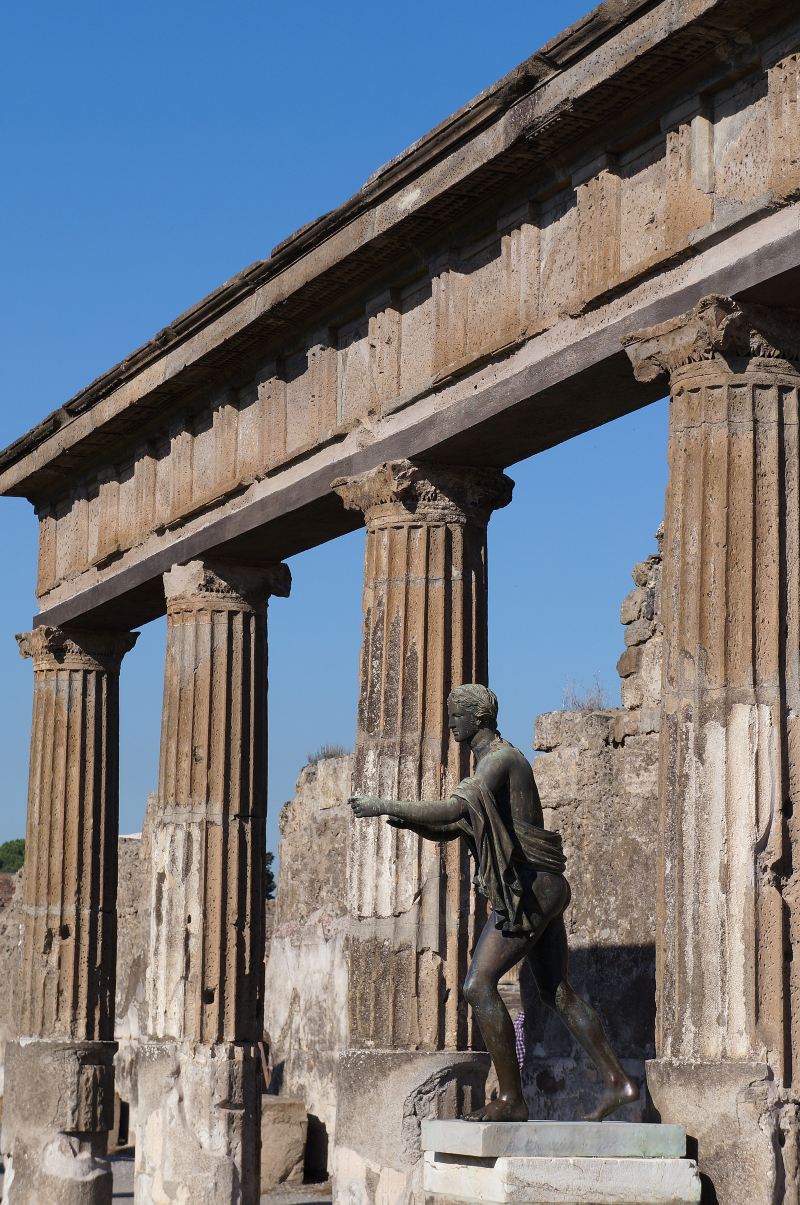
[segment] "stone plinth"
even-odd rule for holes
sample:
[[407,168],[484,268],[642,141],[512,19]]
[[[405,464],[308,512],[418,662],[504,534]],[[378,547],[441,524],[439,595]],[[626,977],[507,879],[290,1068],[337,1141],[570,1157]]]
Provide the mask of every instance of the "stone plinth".
[[265,1192],[280,1183],[303,1184],[305,1150],[308,1127],[308,1118],[304,1101],[299,1099],[267,1095],[262,1098],[261,1129],[261,1193]]
[[627,1123],[569,1123],[563,1122],[477,1123],[457,1122],[423,1122],[422,1144],[425,1151],[424,1192],[431,1205],[442,1205],[450,1200],[549,1205],[693,1205],[700,1201],[701,1185],[696,1163],[684,1157],[687,1142],[683,1127]]
[[606,1121],[602,1123],[585,1122],[533,1121],[522,1123],[481,1123],[465,1121],[424,1121],[421,1128],[423,1150],[481,1158],[496,1158],[502,1156],[652,1158],[683,1158],[686,1152],[686,1132],[682,1126]]

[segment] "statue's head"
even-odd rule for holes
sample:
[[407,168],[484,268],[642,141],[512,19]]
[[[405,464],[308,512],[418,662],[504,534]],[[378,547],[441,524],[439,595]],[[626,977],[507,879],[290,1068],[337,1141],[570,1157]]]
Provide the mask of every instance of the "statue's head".
[[449,728],[455,740],[459,742],[468,741],[482,728],[497,729],[498,702],[496,695],[488,688],[480,684],[470,683],[456,687],[450,692],[447,702]]

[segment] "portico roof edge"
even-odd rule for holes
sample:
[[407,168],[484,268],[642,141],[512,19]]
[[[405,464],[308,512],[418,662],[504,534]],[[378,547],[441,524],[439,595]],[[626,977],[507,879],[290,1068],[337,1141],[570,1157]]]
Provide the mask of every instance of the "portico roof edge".
[[[633,378],[623,347],[623,338],[639,329],[655,325],[688,310],[704,296],[713,293],[739,295],[800,266],[800,202],[790,212],[781,211],[786,228],[774,241],[755,247],[748,255],[687,283],[599,328],[582,335],[566,349],[562,347],[541,359],[436,413],[435,418],[423,417],[400,431],[393,431],[373,443],[284,487],[173,542],[132,566],[33,617],[34,626],[45,624],[61,625],[87,619],[92,612],[159,578],[169,568],[289,516],[331,494],[330,483],[335,476],[358,474],[394,458],[449,459],[448,444],[474,436],[477,429],[524,404],[579,379],[582,375],[617,361],[620,379],[629,385],[632,402],[618,406],[620,414],[655,400],[664,391],[658,384],[644,385]],[[339,535],[358,525],[343,509]],[[520,440],[519,455],[504,462],[503,468],[531,454]]]
[[[539,91],[652,10],[661,8],[672,14],[670,0],[608,0],[536,52],[527,60],[368,178],[363,188],[338,208],[308,224],[276,247],[270,259],[256,262],[180,315],[167,327],[0,452],[0,493],[24,493],[25,479],[37,467],[24,468],[24,460],[52,436],[60,435],[53,455],[93,434],[103,422],[71,439],[66,431],[78,418],[164,356],[253,296],[261,287],[312,253],[359,218],[365,211],[384,202],[456,149],[465,139],[477,137],[482,130],[508,113],[520,100]],[[682,21],[670,27],[668,33],[700,21],[730,4],[731,0],[704,0]],[[191,360],[173,365],[171,375],[181,375]],[[643,48],[643,54],[661,44],[662,38]],[[415,205],[408,206],[403,218],[415,213]],[[241,318],[245,327],[255,316]]]

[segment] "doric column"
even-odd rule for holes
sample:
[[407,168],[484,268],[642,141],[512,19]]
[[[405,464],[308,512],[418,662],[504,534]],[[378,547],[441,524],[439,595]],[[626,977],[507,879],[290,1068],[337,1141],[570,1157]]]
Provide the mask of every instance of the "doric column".
[[700,1165],[714,1183],[720,1205],[772,1200],[795,1157],[794,1065],[799,1051],[797,1021],[800,975],[788,952],[796,939],[798,894],[792,868],[797,858],[795,808],[800,782],[800,452],[798,441],[798,390],[800,386],[800,313],[778,312],[710,296],[683,317],[635,335],[627,347],[639,380],[670,379],[669,481],[665,524],[662,615],[665,641],[660,785],[660,847],[657,916],[657,1058],[647,1071],[650,1089],[664,1120],[684,1123],[698,1140]]
[[257,566],[195,561],[166,573],[167,641],[158,797],[152,820],[152,914],[147,985],[150,1043],[139,1069],[136,1200],[231,1202],[258,1202],[260,1066],[255,1044],[263,1037],[264,906],[267,728],[266,604],[269,594],[289,595],[290,577],[286,565]]
[[[446,698],[453,686],[470,681],[487,681],[487,581],[486,528],[491,511],[510,502],[512,481],[495,469],[437,467],[400,461],[333,484],[346,506],[362,512],[366,525],[364,612],[354,780],[355,791],[408,799],[443,798],[469,769],[467,752],[452,742],[447,725]],[[468,1016],[460,992],[475,927],[470,867],[461,842],[434,844],[377,819],[351,823],[348,848],[349,964],[349,1045],[337,1124],[337,1167],[350,1186],[362,1180],[364,1201],[384,1190],[374,1187],[374,1173],[403,1176],[414,1160],[413,1136],[403,1132],[403,1118],[459,1106],[458,1096],[477,1083],[482,1065],[469,1057],[454,1058],[452,1052],[469,1050]],[[380,1083],[386,1107],[376,1105],[373,1092]],[[410,1052],[450,1052],[426,1060]],[[370,1152],[370,1136],[379,1140]]]
[[113,1118],[113,1080],[118,820],[118,681],[122,656],[134,645],[137,634],[42,627],[17,637],[21,654],[34,662],[34,690],[23,899],[22,964],[15,1000],[19,1041],[6,1046],[3,1131],[3,1149],[7,1154],[4,1201],[12,1205],[30,1205],[48,1200],[85,1205],[111,1201],[111,1173],[104,1155]]

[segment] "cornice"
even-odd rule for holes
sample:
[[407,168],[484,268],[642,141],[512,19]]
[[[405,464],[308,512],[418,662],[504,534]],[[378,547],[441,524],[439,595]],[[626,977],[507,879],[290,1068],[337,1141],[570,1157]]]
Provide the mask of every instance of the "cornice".
[[[219,366],[214,358],[219,347],[241,350],[260,323],[280,327],[285,307],[303,296],[305,306],[322,304],[310,295],[321,284],[335,296],[337,275],[352,283],[357,261],[369,265],[380,243],[385,261],[387,237],[397,246],[417,246],[420,237],[415,223],[430,227],[426,206],[430,201],[442,221],[450,194],[457,211],[463,210],[465,195],[474,195],[479,182],[471,177],[427,194],[426,177],[446,163],[464,160],[472,143],[486,137],[485,155],[472,173],[499,171],[505,177],[519,172],[520,157],[540,164],[568,156],[578,134],[607,126],[609,114],[623,112],[639,96],[650,98],[654,82],[675,75],[675,59],[686,60],[686,39],[704,56],[712,45],[718,48],[753,38],[752,28],[768,14],[771,23],[793,13],[787,0],[699,0],[687,9],[661,0],[607,0],[368,179],[364,187],[340,207],[305,226],[275,248],[270,258],[254,263],[198,303],[0,453],[0,474],[5,492],[38,498],[61,486],[78,463],[92,463],[108,444],[107,433],[129,431],[132,408],[158,400],[169,407],[185,405],[192,389],[211,387]],[[567,101],[549,99],[549,87],[564,91],[568,72],[581,69],[593,56],[610,64],[605,74],[597,70],[584,91],[570,91]],[[657,10],[662,26],[656,34],[631,29],[620,64],[608,44],[639,22],[651,22]],[[114,402],[98,420],[69,434],[69,426],[104,402]],[[299,282],[283,288],[283,273]],[[347,230],[353,235],[346,245],[337,243]],[[268,290],[275,297],[267,306],[261,295]],[[423,199],[406,204],[412,194]],[[148,377],[140,386],[135,377]]]

